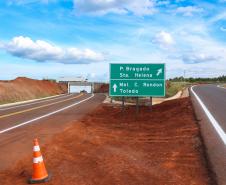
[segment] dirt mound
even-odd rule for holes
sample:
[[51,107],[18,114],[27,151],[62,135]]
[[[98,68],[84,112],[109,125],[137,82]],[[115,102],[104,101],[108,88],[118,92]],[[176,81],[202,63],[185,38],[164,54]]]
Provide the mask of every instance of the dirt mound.
[[109,84],[105,84],[101,85],[101,86],[99,90],[100,93],[108,93],[109,91]]
[[60,84],[47,80],[35,80],[23,77],[20,77],[16,79],[11,81],[0,81],[0,104],[28,100],[38,98],[40,98],[53,95],[61,94],[67,92],[67,86],[65,85]]
[[109,91],[109,84],[107,84],[101,83],[103,84],[98,83],[100,84],[95,84],[94,89],[94,93],[108,93]]
[[[191,185],[205,185],[213,183],[209,175],[204,156],[202,143],[200,139],[199,130],[194,118],[190,100],[186,98],[167,102],[154,106],[151,113],[147,107],[141,107],[139,117],[135,117],[135,106],[127,107],[123,115],[119,107],[113,107],[106,105],[101,106],[91,114],[79,122],[75,122],[74,125],[60,134],[56,135],[55,139],[48,144],[43,149],[43,154],[48,168],[53,174],[52,180],[46,184],[57,185],[101,185],[151,185]],[[32,160],[31,155],[22,161],[13,169],[0,173],[0,184],[8,185],[15,184],[19,185],[26,184],[26,180],[31,172],[31,164]]]

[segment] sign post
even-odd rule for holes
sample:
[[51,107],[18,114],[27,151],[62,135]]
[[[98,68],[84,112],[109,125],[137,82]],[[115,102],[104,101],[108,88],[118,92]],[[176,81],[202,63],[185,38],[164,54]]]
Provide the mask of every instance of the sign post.
[[149,108],[151,112],[152,109],[152,97],[150,97]]
[[138,115],[139,111],[139,97],[136,97],[136,117]]
[[138,97],[150,97],[150,110],[152,103],[152,97],[161,97],[165,96],[165,64],[161,63],[162,64],[152,64],[148,63],[144,64],[129,64],[125,63],[119,64],[119,63],[110,64],[110,78],[109,93],[111,97],[117,96],[121,96],[123,101],[121,102],[124,110],[124,97],[137,97],[136,102],[136,112],[138,112]]

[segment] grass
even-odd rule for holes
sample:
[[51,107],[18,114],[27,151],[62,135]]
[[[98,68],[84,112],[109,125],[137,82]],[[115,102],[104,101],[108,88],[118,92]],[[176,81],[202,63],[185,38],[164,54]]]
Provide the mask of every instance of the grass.
[[171,97],[173,96],[178,92],[189,85],[188,84],[187,82],[168,82],[168,87],[166,89],[166,97]]
[[31,100],[36,99],[45,98],[51,96],[55,96],[53,95],[39,95],[41,96],[37,96],[34,98],[30,99],[24,98],[19,100],[16,98],[12,98],[9,100],[10,99],[4,100],[0,100],[0,105],[2,105],[10,103],[14,103],[18,102]]

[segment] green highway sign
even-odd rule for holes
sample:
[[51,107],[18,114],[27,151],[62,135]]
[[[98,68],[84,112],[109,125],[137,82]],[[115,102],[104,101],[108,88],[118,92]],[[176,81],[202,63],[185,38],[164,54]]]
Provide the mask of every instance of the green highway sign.
[[130,64],[122,63],[124,64],[110,64],[110,83],[109,88],[110,96],[119,96],[138,97],[143,96],[160,97],[165,96],[165,64]]

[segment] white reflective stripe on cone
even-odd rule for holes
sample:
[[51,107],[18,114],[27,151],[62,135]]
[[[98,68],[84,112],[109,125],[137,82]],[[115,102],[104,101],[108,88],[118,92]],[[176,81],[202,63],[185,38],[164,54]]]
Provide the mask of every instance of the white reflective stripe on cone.
[[33,149],[34,152],[39,151],[40,151],[40,147],[38,146],[34,146]]
[[34,158],[33,159],[33,163],[39,163],[43,161],[43,160],[42,156]]

